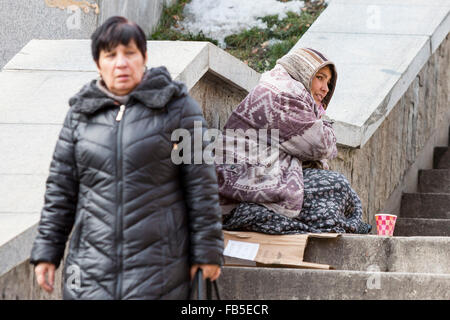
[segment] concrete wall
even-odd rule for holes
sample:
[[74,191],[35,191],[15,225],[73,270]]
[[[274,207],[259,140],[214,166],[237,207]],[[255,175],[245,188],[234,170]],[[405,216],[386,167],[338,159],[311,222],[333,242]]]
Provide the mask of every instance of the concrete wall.
[[419,169],[432,169],[432,150],[435,145],[447,145],[450,120],[449,95],[450,89],[450,43],[448,34],[445,40],[433,54],[413,81],[403,96],[367,143],[360,149],[347,148],[340,146],[337,158],[330,163],[333,170],[343,173],[361,198],[364,210],[364,220],[375,226],[374,215],[381,210],[388,210],[395,214],[399,213],[401,192],[414,192],[417,187],[417,175]]
[[238,104],[244,99],[248,92],[232,85],[216,77],[211,72],[207,72],[195,85],[190,91],[190,95],[200,104],[206,121],[211,128],[218,128],[222,129],[231,113]]
[[[69,8],[63,1],[33,0],[22,0],[18,1],[2,0],[0,14],[0,41],[2,45],[0,49],[0,69],[27,43],[33,39],[89,39],[94,30],[109,17],[115,15],[122,15],[138,23],[148,35],[158,23],[164,5],[169,6],[176,2],[176,0],[89,0],[93,7],[79,7],[73,6]],[[51,7],[47,4],[54,3],[62,7]],[[99,9],[98,15],[93,8],[97,4]]]
[[2,44],[0,50],[0,69],[17,53],[21,50],[24,45],[33,39],[88,39],[97,25],[98,17],[92,9],[89,13],[80,12],[79,17],[80,27],[71,28],[70,20],[68,28],[68,20],[74,13],[56,8],[51,8],[46,5],[45,0],[10,1],[5,0],[1,1],[0,22],[0,43]]
[[106,0],[98,0],[100,9],[99,24],[103,23],[108,17],[119,14],[124,16],[140,25],[146,34],[150,34],[155,27],[157,26],[164,6],[172,6],[177,0],[122,0],[118,1]]

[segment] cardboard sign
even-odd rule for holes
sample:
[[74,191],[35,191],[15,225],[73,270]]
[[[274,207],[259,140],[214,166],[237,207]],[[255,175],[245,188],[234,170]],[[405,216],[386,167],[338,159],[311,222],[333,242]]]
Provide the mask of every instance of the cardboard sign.
[[340,234],[333,233],[282,235],[272,235],[253,232],[245,232],[227,231],[223,230],[224,235],[225,247],[224,253],[225,259],[225,265],[234,266],[259,266],[303,268],[326,269],[333,269],[330,265],[311,263],[303,261],[304,253],[309,237],[326,238],[337,238]]

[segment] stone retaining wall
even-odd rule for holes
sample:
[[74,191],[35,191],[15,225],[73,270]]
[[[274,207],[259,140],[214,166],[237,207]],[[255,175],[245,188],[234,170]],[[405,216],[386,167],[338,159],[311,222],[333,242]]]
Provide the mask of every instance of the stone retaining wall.
[[190,91],[190,95],[199,103],[203,111],[203,114],[210,128],[218,128],[222,129],[234,109],[246,96],[249,92],[231,85],[208,72],[200,79]]

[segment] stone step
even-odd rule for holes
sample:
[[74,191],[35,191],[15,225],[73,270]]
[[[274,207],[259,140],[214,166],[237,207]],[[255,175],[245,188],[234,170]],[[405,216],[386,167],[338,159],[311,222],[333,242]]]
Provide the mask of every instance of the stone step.
[[450,193],[450,169],[432,169],[428,170],[419,170],[419,191],[423,193]]
[[394,236],[400,236],[404,237],[413,236],[427,236],[446,237],[450,237],[450,219],[438,219],[416,218],[401,218],[401,217],[397,219],[394,232]]
[[278,300],[303,299],[364,300],[371,299],[378,300],[382,299],[399,300],[432,299],[450,299],[450,274],[442,274],[383,272],[324,270],[284,268],[224,267],[218,282],[221,289],[221,298],[228,300]]
[[402,195],[400,214],[400,218],[420,218],[443,219],[450,219],[450,194],[442,193],[443,194],[433,193],[406,193]]
[[438,169],[450,169],[450,148],[448,147],[437,147],[434,149],[433,164],[433,168]]
[[307,246],[304,253],[304,261],[314,263],[327,264],[338,270],[369,271],[374,267],[383,272],[387,271],[391,272],[424,273],[450,274],[450,237],[392,237],[372,235],[354,235],[344,234],[339,237],[333,239],[315,238],[309,238]]

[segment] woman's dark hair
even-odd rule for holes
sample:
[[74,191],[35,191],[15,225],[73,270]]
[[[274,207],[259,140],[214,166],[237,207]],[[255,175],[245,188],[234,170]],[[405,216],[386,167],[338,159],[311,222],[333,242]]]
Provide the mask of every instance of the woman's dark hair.
[[135,41],[137,47],[144,58],[147,50],[147,45],[145,33],[143,31],[136,23],[132,22],[125,18],[120,16],[114,16],[109,18],[100,26],[95,30],[91,37],[91,47],[93,58],[96,63],[98,62],[101,50],[110,51],[120,44],[128,45],[132,39]]

